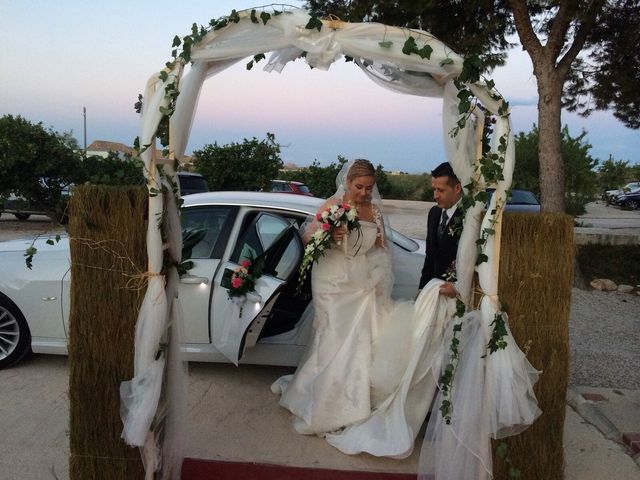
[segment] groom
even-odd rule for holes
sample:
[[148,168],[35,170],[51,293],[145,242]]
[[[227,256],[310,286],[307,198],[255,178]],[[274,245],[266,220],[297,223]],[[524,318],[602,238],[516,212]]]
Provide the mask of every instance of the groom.
[[[459,238],[462,227],[462,212],[457,206],[462,194],[462,187],[449,162],[444,162],[432,171],[432,186],[435,200],[438,205],[431,208],[428,215],[426,245],[426,255],[419,286],[419,291],[433,278],[446,279],[451,273],[455,273],[455,262]],[[440,294],[453,298],[457,293],[454,282],[448,281],[440,287]]]

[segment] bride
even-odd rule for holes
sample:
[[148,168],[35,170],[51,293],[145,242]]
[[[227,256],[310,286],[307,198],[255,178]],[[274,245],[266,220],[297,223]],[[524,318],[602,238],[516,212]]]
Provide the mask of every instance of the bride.
[[[370,416],[373,407],[371,381],[372,355],[378,320],[389,296],[393,282],[388,237],[385,231],[381,202],[375,183],[375,169],[368,160],[358,159],[344,165],[336,180],[338,191],[321,206],[319,213],[334,204],[352,203],[357,211],[360,229],[347,233],[347,228],[337,229],[332,233],[333,245],[312,269],[312,295],[315,314],[312,338],[295,375],[283,377],[274,383],[272,390],[283,395],[279,403],[296,415],[294,426],[298,432],[306,434],[325,434],[363,420]],[[318,226],[313,220],[303,229],[303,240],[307,241]]]
[[[344,165],[336,180],[337,191],[322,207],[319,212],[331,205],[352,202],[356,207],[361,227],[360,231],[334,230],[334,244],[312,269],[312,292],[315,315],[311,340],[295,374],[282,377],[273,383],[271,390],[281,395],[280,404],[294,414],[294,427],[299,433],[322,435],[330,444],[348,454],[366,453],[403,459],[412,453],[415,440],[436,397],[434,412],[438,412],[442,397],[438,391],[440,376],[445,366],[453,333],[453,317],[457,302],[438,293],[443,280],[433,279],[421,291],[414,303],[393,301],[389,295],[393,285],[390,230],[385,227],[381,200],[375,184],[375,170],[368,160],[355,160]],[[449,454],[460,456],[459,446],[464,449],[470,464],[486,471],[488,434],[515,430],[513,426],[530,425],[539,413],[532,388],[537,375],[508,333],[508,349],[496,360],[485,358],[488,326],[482,325],[476,312],[470,312],[461,319],[466,325],[460,338],[460,358],[452,389],[460,393],[454,397],[453,424],[463,426],[451,442],[443,431],[441,414],[432,414],[428,431],[431,453],[437,452],[436,464],[424,454],[428,472],[448,467]],[[486,375],[499,370],[500,376],[489,387],[507,393],[498,400],[483,402]],[[466,438],[485,439],[481,453],[463,444]],[[319,225],[312,220],[303,230],[303,239],[307,241]],[[441,474],[438,478],[465,478]],[[499,404],[499,420],[493,421]]]

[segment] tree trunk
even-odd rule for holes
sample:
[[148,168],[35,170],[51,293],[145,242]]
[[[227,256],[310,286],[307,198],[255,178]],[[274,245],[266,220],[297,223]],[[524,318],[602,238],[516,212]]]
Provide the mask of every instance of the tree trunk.
[[551,65],[536,73],[539,94],[538,109],[539,144],[538,151],[540,170],[540,186],[542,211],[549,212],[565,212],[564,190],[565,180],[564,165],[561,153],[561,96],[564,79],[559,78],[558,73]]

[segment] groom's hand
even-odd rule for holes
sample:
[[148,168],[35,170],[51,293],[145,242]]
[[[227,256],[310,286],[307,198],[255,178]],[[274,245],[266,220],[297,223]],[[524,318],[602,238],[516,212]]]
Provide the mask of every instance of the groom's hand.
[[458,292],[457,291],[454,284],[450,282],[446,282],[440,286],[439,292],[440,294],[450,298],[455,298]]

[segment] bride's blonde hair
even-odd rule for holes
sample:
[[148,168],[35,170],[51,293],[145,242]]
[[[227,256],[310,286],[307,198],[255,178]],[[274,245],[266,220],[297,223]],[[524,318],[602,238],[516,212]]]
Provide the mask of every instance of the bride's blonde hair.
[[356,159],[351,166],[347,174],[347,180],[350,181],[358,177],[367,176],[373,176],[375,180],[375,169],[370,161],[365,159]]

